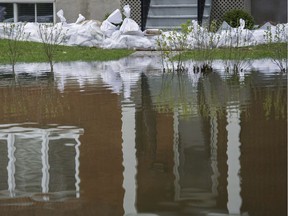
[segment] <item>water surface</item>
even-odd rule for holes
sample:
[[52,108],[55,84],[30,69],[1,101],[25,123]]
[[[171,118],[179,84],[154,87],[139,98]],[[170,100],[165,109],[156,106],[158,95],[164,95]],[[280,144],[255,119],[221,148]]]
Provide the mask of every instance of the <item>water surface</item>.
[[153,215],[286,215],[287,191],[287,75],[279,73],[274,68],[257,67],[241,74],[225,73],[219,69],[210,74],[204,75],[191,72],[180,74],[163,74],[160,68],[159,59],[144,57],[133,57],[117,61],[88,63],[80,62],[55,64],[55,74],[49,73],[47,64],[23,64],[18,66],[16,77],[12,76],[7,65],[0,68],[0,215],[140,215],[145,213]]

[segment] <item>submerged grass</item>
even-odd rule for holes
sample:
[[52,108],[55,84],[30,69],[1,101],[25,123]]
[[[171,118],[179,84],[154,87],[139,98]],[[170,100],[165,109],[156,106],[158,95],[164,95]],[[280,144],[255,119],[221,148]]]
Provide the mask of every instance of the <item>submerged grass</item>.
[[[54,59],[55,59],[55,62],[82,61],[103,61],[116,60],[121,58],[126,57],[133,53],[135,51],[124,49],[119,49],[109,50],[92,47],[92,48],[88,47],[72,46],[74,47],[68,46],[61,46],[57,46],[57,47]],[[42,43],[28,42],[22,42],[18,42],[20,47],[19,56],[17,62],[47,62],[47,58],[44,52]],[[8,57],[5,53],[8,49],[8,44],[7,40],[0,39],[0,64],[5,64],[10,62]]]
[[[281,51],[280,52],[280,56],[278,57],[284,58],[282,59],[287,58],[287,43],[277,43],[273,44],[269,44],[269,46],[265,44],[254,46],[235,48],[218,48],[214,50],[213,51],[213,59],[233,60],[233,57],[237,56],[237,52],[238,53],[246,59],[256,59],[269,58],[273,58],[275,50]],[[191,50],[193,51],[188,51],[183,54],[183,60],[187,60],[191,59],[196,60],[204,60],[203,57],[204,56],[202,52],[206,52],[202,50]],[[231,52],[235,52],[230,55],[227,55],[227,52]]]

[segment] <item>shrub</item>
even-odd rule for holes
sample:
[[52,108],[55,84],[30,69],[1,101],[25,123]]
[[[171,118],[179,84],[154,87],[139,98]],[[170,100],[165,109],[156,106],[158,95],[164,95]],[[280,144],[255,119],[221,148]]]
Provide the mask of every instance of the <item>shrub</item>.
[[224,14],[224,21],[226,21],[230,26],[235,28],[240,26],[239,20],[241,19],[245,20],[245,28],[249,29],[253,29],[254,25],[254,19],[250,14],[245,11],[239,9],[235,9],[230,11],[229,11]]

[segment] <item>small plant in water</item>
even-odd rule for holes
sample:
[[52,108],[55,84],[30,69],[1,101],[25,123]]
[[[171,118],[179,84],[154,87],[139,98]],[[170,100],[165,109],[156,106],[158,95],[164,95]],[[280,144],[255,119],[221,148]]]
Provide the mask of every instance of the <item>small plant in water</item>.
[[224,51],[223,61],[226,73],[227,72],[232,71],[235,73],[237,73],[244,70],[247,65],[246,56],[245,52],[241,52],[240,48],[244,46],[244,47],[249,45],[249,33],[250,32],[245,29],[244,30],[245,25],[245,21],[243,20],[238,22],[242,23],[242,29],[241,26],[238,28],[232,28],[226,31],[224,41],[226,48]]
[[25,33],[24,30],[26,23],[15,23],[9,24],[11,23],[5,23],[3,27],[4,38],[7,39],[7,47],[5,51],[4,50],[4,55],[8,55],[10,63],[12,66],[12,71],[15,75],[15,64],[17,63],[18,59],[21,54],[21,48],[19,44],[19,41],[22,40],[26,40],[29,38],[30,34]]
[[[206,26],[202,28],[196,21],[192,21],[192,26],[190,21],[185,22],[187,23],[181,25],[181,31],[173,31],[167,34],[164,34],[159,37],[157,42],[158,48],[161,52],[162,62],[163,68],[169,68],[169,65],[172,65],[172,71],[183,72],[188,70],[184,63],[183,58],[186,52],[192,49],[197,49],[201,55],[200,59],[202,61],[200,64],[195,62],[193,65],[194,72],[199,72],[206,73],[212,71],[212,64],[214,60],[214,53],[218,45],[220,38],[220,34],[215,34],[216,30],[216,23],[217,22],[213,21],[210,26]],[[176,67],[173,65],[176,61]]]
[[[279,68],[281,72],[285,72],[287,69],[287,55],[285,56],[282,55],[282,53],[287,53],[287,42],[288,37],[285,30],[285,25],[283,24],[277,24],[275,28],[275,33],[273,38],[273,35],[271,26],[268,26],[266,31],[265,32],[264,37],[267,43],[268,48],[271,52],[272,50],[272,60]],[[286,43],[286,46],[282,46],[281,42],[282,43]],[[273,42],[274,44],[275,42],[274,46],[271,46]],[[285,49],[286,47],[286,50],[282,50]]]
[[63,28],[63,25],[59,23],[53,26],[52,26],[49,24],[40,24],[39,27],[38,32],[42,42],[44,51],[48,61],[50,65],[51,72],[53,72],[53,62],[56,51],[58,45],[62,44],[66,39],[66,33]]
[[[220,36],[221,35],[217,34],[216,35],[217,25],[216,20],[212,21],[210,25],[207,25],[201,28],[201,26],[197,24],[197,27],[194,23],[194,31],[192,31],[192,36],[196,42],[197,46],[197,48],[201,54],[202,63],[198,69],[198,65],[194,66],[194,71],[199,71],[199,70],[204,73],[210,72],[214,69],[212,67],[214,59],[214,53],[219,44]],[[195,30],[197,28],[197,32]]]
[[[191,28],[189,28],[190,22],[191,21],[187,21],[186,23],[181,25],[181,31],[178,31],[174,30],[162,35],[158,37],[157,42],[158,50],[160,50],[161,54],[162,61],[163,71],[168,70],[172,70],[172,72],[183,72],[187,70],[187,69],[184,64],[183,59],[183,53],[188,50],[190,46],[188,42],[188,37],[191,32]],[[176,62],[176,66],[175,68],[175,64]],[[172,69],[168,69],[171,68],[172,66]],[[168,66],[171,65],[171,67]]]

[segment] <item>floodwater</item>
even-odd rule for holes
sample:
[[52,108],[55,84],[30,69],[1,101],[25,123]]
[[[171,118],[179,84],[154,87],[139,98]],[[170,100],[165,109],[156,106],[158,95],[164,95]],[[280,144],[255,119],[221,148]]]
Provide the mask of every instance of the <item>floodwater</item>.
[[210,216],[239,215],[251,216],[258,215],[277,216],[286,215],[287,201],[287,75],[278,73],[276,69],[266,67],[260,62],[257,67],[240,74],[226,73],[218,70],[210,74],[202,75],[188,71],[183,74],[162,74],[157,57],[133,57],[117,61],[87,63],[83,62],[63,63],[55,64],[55,74],[49,74],[47,64],[21,64],[16,67],[17,73],[15,77],[11,75],[9,66],[0,66],[0,215],[72,215],[99,215],[103,216],[138,215],[152,216],[197,215]]

